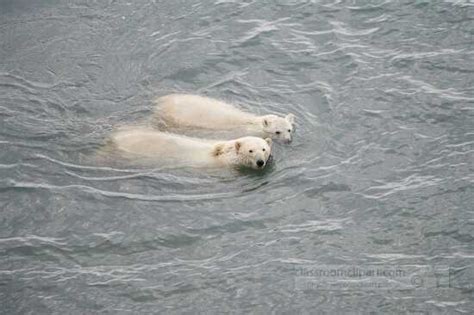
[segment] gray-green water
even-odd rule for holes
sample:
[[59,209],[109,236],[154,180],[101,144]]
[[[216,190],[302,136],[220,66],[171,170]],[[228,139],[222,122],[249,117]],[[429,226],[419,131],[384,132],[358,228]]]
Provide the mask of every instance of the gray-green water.
[[[8,314],[242,313],[472,313],[474,273],[473,159],[474,147],[474,3],[470,1],[321,1],[287,0],[263,1],[52,1],[0,0],[0,313]],[[149,116],[153,98],[174,91],[195,92],[236,102],[253,113],[295,113],[298,125],[292,145],[274,145],[274,165],[262,174],[212,174],[97,165],[87,159],[114,125],[141,120]],[[430,271],[396,277],[321,277],[316,271],[336,268],[391,269],[426,268]],[[389,287],[370,289],[380,280]]]

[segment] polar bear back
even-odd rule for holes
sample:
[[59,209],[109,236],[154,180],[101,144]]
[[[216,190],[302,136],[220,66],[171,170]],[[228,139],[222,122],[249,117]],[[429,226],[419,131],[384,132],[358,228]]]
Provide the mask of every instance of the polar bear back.
[[112,134],[111,139],[115,149],[123,153],[133,156],[137,156],[164,161],[174,161],[184,163],[188,160],[192,160],[193,164],[204,163],[209,164],[211,154],[215,141],[203,141],[187,137],[167,133],[157,132],[151,129],[143,128],[124,128]]
[[158,98],[156,102],[155,115],[164,120],[166,123],[183,127],[190,126],[211,129],[226,129],[238,127],[246,124],[250,124],[254,122],[257,116],[242,111],[236,108],[231,105],[221,101],[196,95],[177,94],[174,94]]

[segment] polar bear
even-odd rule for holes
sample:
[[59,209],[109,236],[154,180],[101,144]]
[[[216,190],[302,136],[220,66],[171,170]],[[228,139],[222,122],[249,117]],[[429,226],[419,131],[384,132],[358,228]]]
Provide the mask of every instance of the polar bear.
[[186,94],[173,94],[161,97],[155,100],[154,119],[160,125],[160,129],[168,128],[168,130],[180,130],[192,128],[198,128],[216,130],[234,130],[240,132],[241,135],[253,136],[276,139],[286,143],[291,142],[294,130],[295,116],[289,113],[285,118],[274,115],[269,115],[259,116],[242,111],[227,103],[210,98],[196,95]]
[[271,148],[272,142],[271,138],[263,139],[256,137],[243,137],[238,139],[226,141],[208,140],[195,138],[169,133],[157,131],[153,129],[140,127],[121,128],[112,134],[108,145],[113,147],[113,149],[123,157],[129,159],[137,159],[145,161],[157,161],[176,167],[234,167],[242,166],[257,169],[262,169],[266,166],[271,154]]

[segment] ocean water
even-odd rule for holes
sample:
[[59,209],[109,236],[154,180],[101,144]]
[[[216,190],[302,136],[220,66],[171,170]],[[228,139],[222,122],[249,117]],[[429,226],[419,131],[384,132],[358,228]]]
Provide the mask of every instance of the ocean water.
[[[468,314],[473,313],[474,267],[474,1],[329,1],[289,0],[259,1],[184,1],[0,0],[0,314],[145,314],[156,313],[221,314],[225,313],[278,314],[353,313]],[[229,101],[253,113],[294,113],[298,119],[295,140],[289,145],[274,144],[274,163],[262,173],[212,173],[99,164],[89,159],[115,125],[138,122],[150,116],[153,98],[172,92],[197,93]]]

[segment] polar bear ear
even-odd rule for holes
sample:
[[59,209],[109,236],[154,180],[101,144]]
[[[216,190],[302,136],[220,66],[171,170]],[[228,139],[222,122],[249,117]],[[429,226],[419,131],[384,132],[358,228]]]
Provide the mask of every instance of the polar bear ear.
[[218,156],[224,153],[224,144],[220,143],[222,144],[217,144],[214,149],[213,154],[214,156]]
[[241,146],[241,144],[238,140],[237,142],[236,140],[235,145],[236,152],[238,152]]
[[262,121],[262,123],[264,127],[268,127],[270,123],[268,119],[267,118],[263,118]]
[[272,144],[272,139],[270,138],[266,138],[265,140],[270,147]]
[[285,119],[290,123],[293,124],[295,123],[295,115],[290,113],[291,114],[286,115]]

